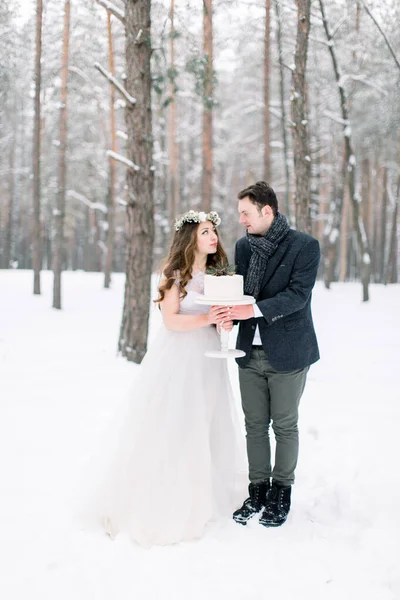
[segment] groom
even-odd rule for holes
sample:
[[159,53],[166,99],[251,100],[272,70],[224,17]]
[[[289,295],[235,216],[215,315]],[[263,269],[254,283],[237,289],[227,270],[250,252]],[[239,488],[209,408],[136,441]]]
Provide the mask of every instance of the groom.
[[[320,258],[319,241],[304,233],[291,229],[285,217],[278,212],[278,202],[273,189],[265,181],[260,181],[238,193],[240,222],[246,227],[246,235],[237,242],[235,250],[236,273],[244,275],[244,294],[255,296],[256,304],[228,307],[226,318],[240,321],[236,346],[247,354],[238,360],[240,386],[245,420],[249,469],[249,497],[233,515],[235,521],[245,525],[250,518],[262,511],[259,522],[266,527],[280,526],[285,522],[290,509],[291,492],[298,455],[298,407],[305,385],[309,366],[320,358],[311,313],[311,294],[316,278]],[[275,461],[272,467],[269,431],[271,423],[276,442]]]

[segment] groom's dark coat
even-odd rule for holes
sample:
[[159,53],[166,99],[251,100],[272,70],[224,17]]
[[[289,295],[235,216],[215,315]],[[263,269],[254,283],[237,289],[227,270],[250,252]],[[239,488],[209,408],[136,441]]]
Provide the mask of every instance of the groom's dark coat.
[[[316,239],[306,234],[291,229],[270,258],[262,280],[260,291],[256,301],[258,307],[264,316],[240,321],[236,347],[246,352],[246,356],[236,359],[240,367],[244,367],[249,360],[256,326],[258,325],[264,351],[272,367],[279,372],[303,369],[319,359],[319,352],[311,312],[311,299],[312,289],[315,283],[320,257],[319,243]],[[235,250],[235,260],[238,273],[246,277],[251,255],[251,249],[247,237],[238,240]]]

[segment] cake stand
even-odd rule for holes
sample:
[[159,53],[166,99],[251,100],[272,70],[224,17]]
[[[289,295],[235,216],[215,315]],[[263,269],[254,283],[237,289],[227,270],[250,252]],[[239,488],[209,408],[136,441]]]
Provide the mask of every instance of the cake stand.
[[[218,358],[236,358],[245,356],[245,352],[235,349],[229,349],[228,345],[229,343],[229,331],[226,330],[220,325],[220,340],[221,346],[220,350],[214,350],[206,351],[205,354],[207,357]],[[249,305],[255,303],[254,297],[250,296],[243,296],[239,299],[218,299],[214,299],[203,296],[196,299],[196,303],[204,305],[225,306]]]

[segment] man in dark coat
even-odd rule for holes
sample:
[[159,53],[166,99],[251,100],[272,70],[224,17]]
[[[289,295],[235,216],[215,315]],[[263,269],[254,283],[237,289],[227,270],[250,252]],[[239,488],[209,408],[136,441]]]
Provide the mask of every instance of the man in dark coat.
[[[311,312],[311,297],[316,278],[320,257],[319,242],[310,235],[291,229],[285,217],[278,212],[278,204],[274,191],[266,182],[260,181],[238,193],[240,221],[247,228],[246,235],[237,242],[235,252],[236,272],[244,276],[244,293],[255,297],[257,304],[227,308],[225,318],[240,321],[236,347],[246,353],[244,357],[238,358],[240,387],[245,418],[249,475],[249,496],[232,517],[242,525],[261,510],[260,523],[267,527],[283,525],[290,510],[291,492],[298,455],[298,407],[304,388],[309,367],[320,358]],[[271,464],[269,429],[271,423],[276,442],[275,463]]]

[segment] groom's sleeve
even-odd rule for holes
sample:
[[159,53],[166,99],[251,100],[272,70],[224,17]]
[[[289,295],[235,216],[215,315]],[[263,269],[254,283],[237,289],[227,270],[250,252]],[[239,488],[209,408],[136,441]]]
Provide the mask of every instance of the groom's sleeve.
[[238,255],[238,242],[235,243],[234,259],[234,263],[236,268],[236,273],[238,274],[242,274],[240,273],[239,272]]
[[318,241],[312,238],[300,251],[295,260],[293,267],[290,281],[286,289],[278,293],[274,297],[259,301],[256,305],[269,326],[277,320],[296,312],[302,309],[309,299],[316,280],[317,273],[320,260],[320,250]]
[[257,305],[258,304],[254,304],[253,307],[254,313],[254,317],[257,318],[262,318],[263,316],[262,312],[261,311]]
[[[241,275],[243,275],[243,273],[241,273],[240,268],[238,256],[238,247],[239,241],[237,241],[235,245],[234,259],[234,263],[236,267],[236,274]],[[236,325],[237,325],[242,321],[237,320],[233,320],[233,324]]]

